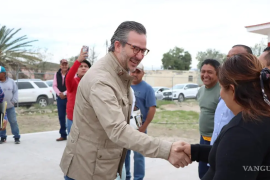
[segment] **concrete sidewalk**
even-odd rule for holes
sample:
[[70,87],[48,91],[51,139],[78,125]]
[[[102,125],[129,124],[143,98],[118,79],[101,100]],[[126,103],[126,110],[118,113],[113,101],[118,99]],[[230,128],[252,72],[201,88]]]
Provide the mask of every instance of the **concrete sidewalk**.
[[[0,153],[1,157],[0,170],[0,180],[64,180],[63,175],[60,169],[59,165],[62,154],[65,147],[66,141],[60,142],[56,142],[55,139],[59,137],[58,131],[52,131],[48,132],[35,133],[27,134],[23,134],[21,140],[21,145],[15,145],[12,136],[8,136],[6,143],[0,145]],[[146,158],[146,173],[145,180],[199,180],[197,170],[198,163],[194,162],[186,168],[175,169],[169,162],[159,159]],[[133,154],[131,154],[131,170],[133,170]]]

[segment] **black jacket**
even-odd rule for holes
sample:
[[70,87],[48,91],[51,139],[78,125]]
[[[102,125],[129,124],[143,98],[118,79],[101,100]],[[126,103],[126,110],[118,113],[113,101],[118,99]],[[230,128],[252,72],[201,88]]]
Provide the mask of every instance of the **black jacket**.
[[57,88],[58,88],[60,92],[62,92],[66,91],[66,86],[65,81],[67,74],[69,70],[69,68],[66,74],[64,79],[64,83],[62,83],[63,78],[62,77],[61,70],[60,68],[56,74],[57,84]]
[[208,171],[205,175],[202,180],[270,180],[270,117],[262,117],[260,122],[244,122],[242,118],[242,113],[238,113],[226,126],[224,126],[213,146],[207,145],[191,145],[191,154],[192,160],[207,162],[209,161],[210,167]]

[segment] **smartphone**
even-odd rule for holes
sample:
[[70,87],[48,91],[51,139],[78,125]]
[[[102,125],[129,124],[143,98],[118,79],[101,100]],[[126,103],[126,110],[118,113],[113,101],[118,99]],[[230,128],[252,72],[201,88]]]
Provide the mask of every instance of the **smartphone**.
[[88,46],[83,46],[83,52],[88,52],[89,48]]
[[[87,52],[88,54],[89,48],[88,46],[87,46],[83,46],[83,52]],[[88,57],[89,56],[85,56],[86,60]]]

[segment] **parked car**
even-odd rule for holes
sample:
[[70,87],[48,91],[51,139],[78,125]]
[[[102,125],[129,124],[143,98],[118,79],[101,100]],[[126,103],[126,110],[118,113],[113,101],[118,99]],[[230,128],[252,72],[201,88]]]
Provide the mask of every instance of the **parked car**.
[[53,94],[53,98],[55,102],[56,100],[56,93],[53,88],[52,85],[53,87],[53,80],[47,80],[45,81],[51,90]]
[[167,90],[163,91],[163,99],[172,100],[178,100],[180,102],[185,101],[183,100],[191,98],[195,99],[197,98],[197,94],[199,89],[200,88],[198,84],[190,83],[186,83],[188,84],[177,84],[174,86],[169,90]]
[[169,90],[171,88],[165,87],[153,87],[153,89],[155,93],[156,100],[162,100],[163,98],[163,93],[161,93],[165,90]]
[[39,79],[20,79],[17,81],[15,81],[18,87],[18,97],[19,105],[32,105],[36,103],[37,103],[41,106],[39,107],[45,107],[48,105],[53,103],[53,95],[51,90],[47,84],[43,81]]

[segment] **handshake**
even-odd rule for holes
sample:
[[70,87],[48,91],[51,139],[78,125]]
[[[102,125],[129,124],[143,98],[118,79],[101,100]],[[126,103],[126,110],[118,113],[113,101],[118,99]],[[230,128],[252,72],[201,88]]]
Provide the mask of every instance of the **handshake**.
[[170,153],[168,161],[174,166],[177,168],[182,167],[188,166],[188,164],[191,164],[191,145],[187,143],[180,141],[176,142],[174,142],[171,147]]

